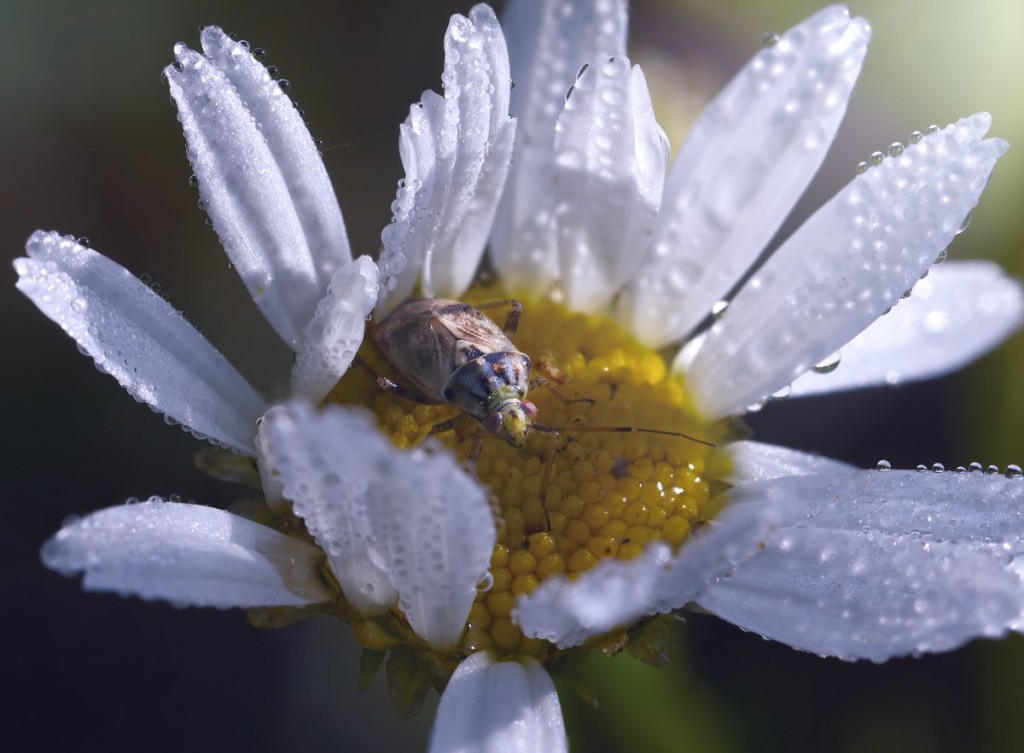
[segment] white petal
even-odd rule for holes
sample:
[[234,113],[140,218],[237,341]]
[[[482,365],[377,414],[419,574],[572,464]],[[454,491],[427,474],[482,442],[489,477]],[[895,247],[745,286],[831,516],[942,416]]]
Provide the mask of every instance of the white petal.
[[600,56],[607,57],[625,55],[627,20],[625,0],[595,3],[570,0],[514,0],[508,3],[502,21],[508,43],[514,89],[511,98],[511,112],[519,121],[514,163],[497,215],[491,241],[493,261],[506,289],[516,294],[527,292],[534,295],[557,276],[558,264],[551,210],[550,180],[554,159],[555,125],[567,92],[581,66]]
[[236,88],[242,101],[257,123],[285,183],[319,277],[319,290],[325,290],[337,267],[352,261],[344,220],[320,153],[299,112],[288,97],[282,95],[279,85],[273,80],[266,69],[249,51],[248,45],[233,40],[218,27],[210,26],[202,30],[201,39],[204,52]]
[[166,502],[154,497],[148,501],[105,509],[66,525],[44,544],[41,555],[45,565],[66,575],[84,572],[83,586],[88,590],[110,591],[184,605],[221,607],[298,606],[326,601],[330,598],[317,573],[323,553],[308,544],[226,511],[194,504]]
[[302,518],[319,546],[327,553],[329,562],[345,597],[356,609],[367,613],[383,611],[396,601],[397,593],[373,540],[369,519],[370,489],[378,456],[397,452],[386,441],[368,416],[358,410],[335,408],[318,415],[306,402],[297,400],[270,408],[260,424],[259,441],[263,471],[278,479],[287,498],[292,500],[295,514]]
[[495,539],[494,522],[483,489],[464,473],[447,453],[421,450],[398,451],[378,431],[369,413],[330,405],[318,415],[308,404],[295,401],[268,411],[260,430],[266,451],[265,462],[280,475],[287,496],[329,558],[345,596],[360,610],[369,611],[392,605],[397,591],[398,603],[416,634],[435,647],[448,647],[461,634],[479,583],[486,575]]
[[825,473],[838,473],[853,470],[853,466],[824,456],[803,452],[785,447],[745,440],[732,443],[727,448],[733,465],[731,473],[724,479],[730,484],[739,485],[781,477]]
[[555,163],[552,180],[559,259],[567,304],[574,310],[593,312],[606,308],[613,295],[632,275],[653,232],[662,192],[669,149],[654,115],[646,83],[640,67],[631,68],[627,57],[600,58],[579,75],[556,126]]
[[292,393],[318,402],[324,398],[350,366],[362,342],[367,319],[377,301],[378,277],[377,267],[367,255],[337,269],[326,293],[307,327],[303,343],[296,355],[291,377]]
[[394,203],[394,221],[382,233],[384,248],[381,267],[385,273],[386,310],[401,302],[413,287],[417,270],[421,275],[424,296],[459,298],[475,275],[507,175],[515,131],[515,121],[508,116],[510,78],[505,41],[492,10],[484,5],[477,5],[468,17],[453,15],[445,37],[444,100],[427,91],[421,103],[413,106],[401,131],[400,149],[406,174]]
[[81,350],[93,358],[99,370],[112,375],[135,399],[168,416],[201,438],[207,438],[249,455],[255,455],[254,440],[257,420],[265,406],[262,398],[228,362],[180,313],[124,268],[100,254],[77,243],[73,237],[37,230],[25,245],[30,258],[17,259],[14,264],[19,276],[17,287],[75,340]]
[[451,455],[439,447],[430,450],[415,449],[386,456],[376,469],[377,477],[372,487],[369,512],[375,541],[379,543],[392,580],[399,593],[399,605],[415,633],[435,648],[449,648],[462,633],[479,585],[487,574],[496,538],[495,523],[487,501],[486,491],[460,467]]
[[997,265],[979,261],[946,263],[932,268],[928,276],[914,286],[912,295],[876,321],[842,348],[839,367],[828,373],[806,372],[793,382],[791,397],[882,385],[894,385],[949,373],[971,362],[997,346],[1024,323],[1024,292],[1020,283],[1005,276]]
[[738,501],[779,510],[779,522],[758,554],[740,565],[735,574],[721,580],[696,600],[703,607],[736,624],[799,649],[842,658],[882,660],[902,654],[949,650],[975,637],[1000,635],[1019,622],[1024,612],[1024,586],[1018,566],[1024,553],[1024,481],[985,474],[856,471],[848,474],[792,477],[748,485],[731,492]]
[[839,349],[900,299],[927,270],[956,235],[969,211],[976,205],[997,160],[1008,148],[1002,139],[983,139],[991,118],[982,112],[934,133],[892,158],[856,177],[785,242],[737,295],[723,317],[714,325],[687,375],[703,409],[712,416],[726,415],[765,398]]
[[865,56],[871,29],[863,19],[850,19],[846,7],[834,6],[824,9],[781,36],[774,45],[761,51],[704,111],[676,159],[665,190],[665,198],[650,253],[619,303],[618,316],[638,337],[656,348],[682,337],[708,314],[713,304],[725,296],[772,238],[821,164],[837,130]]
[[496,661],[487,653],[481,652],[468,657],[459,665],[441,697],[429,748],[430,753],[568,753],[568,744],[557,693],[549,675],[537,661],[527,657],[514,661]]
[[171,94],[177,105],[187,144],[187,156],[198,179],[201,198],[230,259],[261,311],[285,342],[294,349],[298,346],[304,329],[324,293],[321,271],[316,268],[286,175],[293,175],[294,166],[281,167],[277,159],[289,159],[289,152],[303,149],[281,150],[282,138],[299,138],[295,132],[273,128],[279,135],[272,151],[255,116],[273,113],[292,105],[275,81],[267,76],[260,91],[252,94],[262,100],[279,99],[278,105],[262,101],[251,112],[233,83],[211,60],[179,43],[174,47],[176,63],[164,69]]
[[605,560],[573,582],[560,577],[545,581],[531,594],[519,599],[512,616],[526,635],[546,639],[563,647],[579,645],[589,638],[633,622],[644,616],[672,611],[695,599],[709,584],[755,552],[771,528],[776,511],[762,506],[733,505],[685,542],[676,555],[666,544],[654,544],[640,557],[629,561]]

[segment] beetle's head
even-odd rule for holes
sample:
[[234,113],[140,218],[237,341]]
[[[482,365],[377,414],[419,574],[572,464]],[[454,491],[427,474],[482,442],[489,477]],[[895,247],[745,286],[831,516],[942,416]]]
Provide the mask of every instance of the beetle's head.
[[485,432],[501,437],[513,447],[520,448],[525,446],[527,436],[538,414],[537,408],[532,402],[516,399],[512,399],[502,403],[481,423]]

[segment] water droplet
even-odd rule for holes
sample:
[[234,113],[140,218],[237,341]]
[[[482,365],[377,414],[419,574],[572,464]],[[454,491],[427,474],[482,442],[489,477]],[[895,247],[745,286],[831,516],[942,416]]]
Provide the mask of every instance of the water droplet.
[[200,198],[197,202],[197,206],[199,210],[204,211],[206,211],[206,207],[205,202],[201,199]]
[[986,472],[990,474],[998,474],[1000,469],[997,465],[987,465]]
[[931,466],[931,470],[936,473],[941,473],[945,471],[945,466],[941,463],[935,463]]
[[725,300],[719,300],[711,306],[711,314],[716,320],[720,320],[726,312],[729,306],[729,301]]
[[888,153],[890,157],[898,157],[903,154],[905,148],[903,144],[899,142],[893,142],[888,148]]
[[813,367],[813,372],[820,374],[825,374],[833,372],[839,365],[841,361],[841,351],[836,351],[825,359],[820,362]]
[[768,49],[772,48],[777,45],[780,40],[780,35],[776,33],[768,33],[763,36],[761,41],[763,48]]
[[926,134],[929,135],[937,133],[941,130],[938,125],[932,124],[926,130]]
[[180,73],[183,69],[183,65],[181,61],[180,61],[175,60],[171,65],[172,68]]
[[281,78],[278,82],[279,87],[283,93],[288,94],[291,88],[291,84],[289,80]]
[[948,255],[948,249],[942,249],[937,256],[933,264],[941,264],[947,259]]
[[566,92],[565,97],[565,102],[568,102],[574,90],[575,86],[575,85],[571,86],[570,86]]
[[973,213],[972,211],[968,211],[957,231],[957,234],[964,232],[969,226],[971,222]]
[[876,464],[876,470],[881,471],[888,471],[892,469],[891,463],[887,460],[881,459]]
[[970,463],[968,467],[970,472],[981,472],[983,469],[983,465],[979,462],[975,461]]
[[582,66],[579,70],[576,76],[576,77],[577,82],[582,76],[589,66],[589,63],[587,63]]
[[280,74],[279,68],[275,65],[267,65],[266,69],[271,78],[274,79],[278,78]]
[[266,56],[266,50],[261,47],[257,47],[252,50],[252,54],[255,59],[262,61]]
[[869,163],[873,166],[878,166],[882,164],[884,160],[885,156],[881,151],[876,151],[871,154],[868,159]]
[[785,385],[785,386],[774,392],[771,396],[772,399],[784,399],[789,397],[792,392],[792,388],[791,385]]
[[489,570],[482,580],[477,583],[477,590],[480,592],[490,591],[494,584],[494,576]]
[[928,470],[927,466],[923,464],[920,464],[916,466],[916,471],[920,473],[927,472]]
[[1011,464],[1006,467],[1005,474],[1006,478],[1020,478],[1024,473],[1019,465]]
[[967,471],[966,467],[962,466],[957,466],[955,470],[956,473],[963,474],[967,473]]
[[856,174],[862,174],[866,172],[870,169],[870,164],[866,161],[860,161],[856,167]]
[[917,144],[924,138],[924,134],[920,131],[914,130],[910,135],[909,140],[911,144]]
[[199,182],[198,178],[196,174],[191,174],[188,179],[188,185],[193,188],[195,188],[198,186]]
[[84,248],[90,248],[91,244],[90,239],[86,236],[81,236],[76,239],[76,243],[80,246]]

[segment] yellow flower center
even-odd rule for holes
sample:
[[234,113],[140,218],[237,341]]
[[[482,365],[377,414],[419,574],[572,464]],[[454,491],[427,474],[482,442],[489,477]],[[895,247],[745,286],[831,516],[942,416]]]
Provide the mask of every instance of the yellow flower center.
[[[552,647],[541,640],[526,638],[510,618],[517,597],[530,593],[549,577],[582,574],[607,558],[628,559],[638,556],[652,540],[680,546],[694,526],[709,519],[710,478],[722,478],[724,458],[716,449],[691,438],[720,443],[724,427],[700,420],[679,377],[670,375],[664,358],[632,337],[611,320],[575,313],[552,301],[524,302],[519,327],[510,339],[533,360],[533,375],[547,381],[533,386],[528,397],[538,408],[537,423],[555,431],[532,430],[523,449],[514,447],[497,437],[482,435],[478,421],[448,405],[421,405],[376,385],[378,374],[402,383],[401,377],[367,338],[359,359],[327,399],[332,402],[358,403],[373,409],[383,430],[399,448],[421,443],[438,423],[455,419],[452,429],[434,435],[458,456],[489,491],[497,523],[498,538],[491,560],[490,574],[473,605],[459,650],[463,654],[487,648],[544,658]],[[494,290],[473,289],[465,298],[471,304],[498,298]],[[505,312],[488,308],[487,312],[501,326]],[[480,452],[474,464],[471,457],[475,447]]]

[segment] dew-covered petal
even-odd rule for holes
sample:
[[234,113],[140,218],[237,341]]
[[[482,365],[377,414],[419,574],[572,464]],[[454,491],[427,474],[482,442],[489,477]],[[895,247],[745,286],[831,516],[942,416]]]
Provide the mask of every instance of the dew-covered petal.
[[324,291],[338,267],[350,262],[352,257],[342,214],[318,147],[308,130],[299,111],[271,77],[266,68],[250,53],[248,44],[233,40],[218,27],[209,25],[201,31],[201,40],[204,53],[235,87],[243,103],[257,123],[285,183],[319,278],[319,290]]
[[382,436],[369,414],[357,409],[329,406],[319,413],[302,401],[294,401],[269,411],[260,428],[265,463],[280,477],[287,497],[327,555],[346,597],[360,610],[371,611],[392,605],[397,595],[399,605],[416,634],[435,647],[448,647],[462,633],[478,584],[486,574],[495,539],[495,528],[484,490],[461,470],[449,453],[419,449],[400,452]]
[[292,501],[295,514],[302,518],[316,542],[324,551],[346,599],[362,612],[379,612],[389,607],[398,599],[387,568],[375,546],[369,519],[370,490],[374,480],[378,456],[395,453],[368,416],[355,409],[334,408],[319,414],[307,402],[296,400],[270,408],[261,422],[259,434],[261,473],[276,479],[285,497]]
[[502,23],[508,43],[512,78],[515,84],[511,97],[511,113],[519,120],[514,162],[498,211],[491,239],[492,259],[506,289],[517,295],[527,292],[536,295],[542,286],[547,285],[559,274],[555,232],[552,222],[550,183],[554,159],[555,126],[567,93],[581,67],[596,58],[624,55],[626,48],[627,15],[625,0],[592,3],[569,0],[513,0],[506,5]]
[[776,509],[778,521],[759,552],[696,599],[702,607],[742,627],[806,651],[848,659],[884,660],[899,655],[952,649],[973,638],[998,636],[1019,625],[1024,609],[1024,582],[1020,576],[1024,552],[1024,480],[980,473],[956,473],[855,471],[849,474],[797,476],[746,485],[731,492],[735,503]]
[[981,112],[931,134],[896,156],[856,177],[788,239],[742,289],[712,329],[687,374],[703,411],[712,416],[730,414],[767,397],[842,347],[894,304],[920,279],[957,234],[970,210],[976,205],[997,159],[1008,149],[1005,140],[983,138],[990,125],[990,115]]
[[997,346],[1024,324],[1024,292],[1019,282],[1005,276],[997,265],[980,261],[946,262],[932,268],[928,276],[916,284],[910,297],[901,301],[891,312],[877,320],[843,347],[838,368],[827,373],[808,371],[793,382],[791,396],[800,396],[882,385],[894,385],[937,376],[959,369]]
[[647,257],[619,301],[617,314],[626,326],[645,342],[657,348],[682,337],[708,314],[714,303],[726,295],[772,238],[821,164],[842,119],[866,52],[871,30],[864,18],[851,19],[845,6],[832,6],[816,13],[760,52],[704,111],[676,159],[667,184],[659,222]]
[[579,645],[588,638],[634,622],[644,616],[677,610],[702,593],[710,583],[753,554],[770,530],[776,511],[762,506],[733,505],[690,537],[675,556],[669,546],[659,543],[651,545],[643,555],[629,561],[605,560],[573,582],[561,577],[546,580],[530,595],[519,598],[512,617],[526,635],[546,639],[562,647]]
[[145,502],[108,508],[67,524],[44,544],[41,554],[45,566],[69,576],[83,572],[83,588],[168,601],[178,605],[229,607],[300,606],[325,601],[331,598],[318,575],[322,554],[317,548],[254,522],[222,510],[194,504],[167,502],[155,497]]
[[557,122],[552,191],[562,285],[569,308],[592,313],[606,308],[613,296],[633,274],[654,230],[668,157],[668,145],[656,120],[643,74],[638,66],[631,68],[628,58],[620,57],[598,59],[581,72]]
[[432,753],[568,753],[568,743],[557,693],[549,674],[535,659],[525,657],[515,660],[498,661],[487,652],[478,652],[460,663],[440,698],[429,749]]
[[73,237],[37,230],[26,243],[27,257],[13,262],[19,277],[17,287],[78,343],[79,349],[93,358],[98,369],[113,376],[133,397],[184,426],[194,434],[254,456],[256,423],[265,406],[262,398],[229,363],[177,310],[124,268],[100,254],[77,243]]
[[747,440],[733,442],[727,448],[732,465],[731,473],[723,479],[729,483],[737,486],[748,483],[782,477],[813,474],[836,473],[853,470],[854,467],[834,459],[785,447]]
[[[305,327],[325,291],[325,269],[317,269],[295,201],[306,207],[306,197],[293,197],[290,187],[301,193],[307,186],[294,178],[296,166],[281,164],[307,149],[301,142],[312,139],[299,122],[286,126],[279,115],[292,106],[286,95],[264,69],[259,75],[260,83],[251,82],[252,96],[257,99],[251,111],[236,85],[214,61],[179,42],[174,49],[176,62],[164,69],[172,98],[176,101],[187,144],[187,156],[197,177],[201,199],[226,252],[264,316],[288,345],[297,349]],[[272,121],[273,149],[261,129],[263,116]],[[243,75],[235,69],[232,74],[241,81]],[[331,266],[318,259],[321,268]],[[295,143],[284,149],[284,142]],[[249,65],[260,66],[254,59]]]
[[378,273],[376,264],[367,256],[362,256],[338,269],[307,328],[303,343],[296,355],[291,378],[292,393],[318,402],[324,398],[350,366],[362,342],[367,318],[377,301]]
[[453,456],[439,446],[390,454],[375,469],[377,476],[371,489],[369,512],[374,541],[378,543],[392,581],[399,593],[399,606],[417,635],[436,648],[449,648],[462,633],[478,588],[487,575],[496,537],[495,524],[487,499],[487,492],[461,468]]
[[445,37],[444,98],[426,91],[421,102],[413,105],[400,133],[400,151],[406,174],[393,205],[393,222],[381,232],[384,249],[381,264],[387,296],[381,300],[386,311],[408,296],[419,274],[424,296],[459,298],[475,275],[507,175],[515,132],[515,121],[508,114],[511,79],[504,37],[491,8],[478,4],[467,17],[453,15]]

